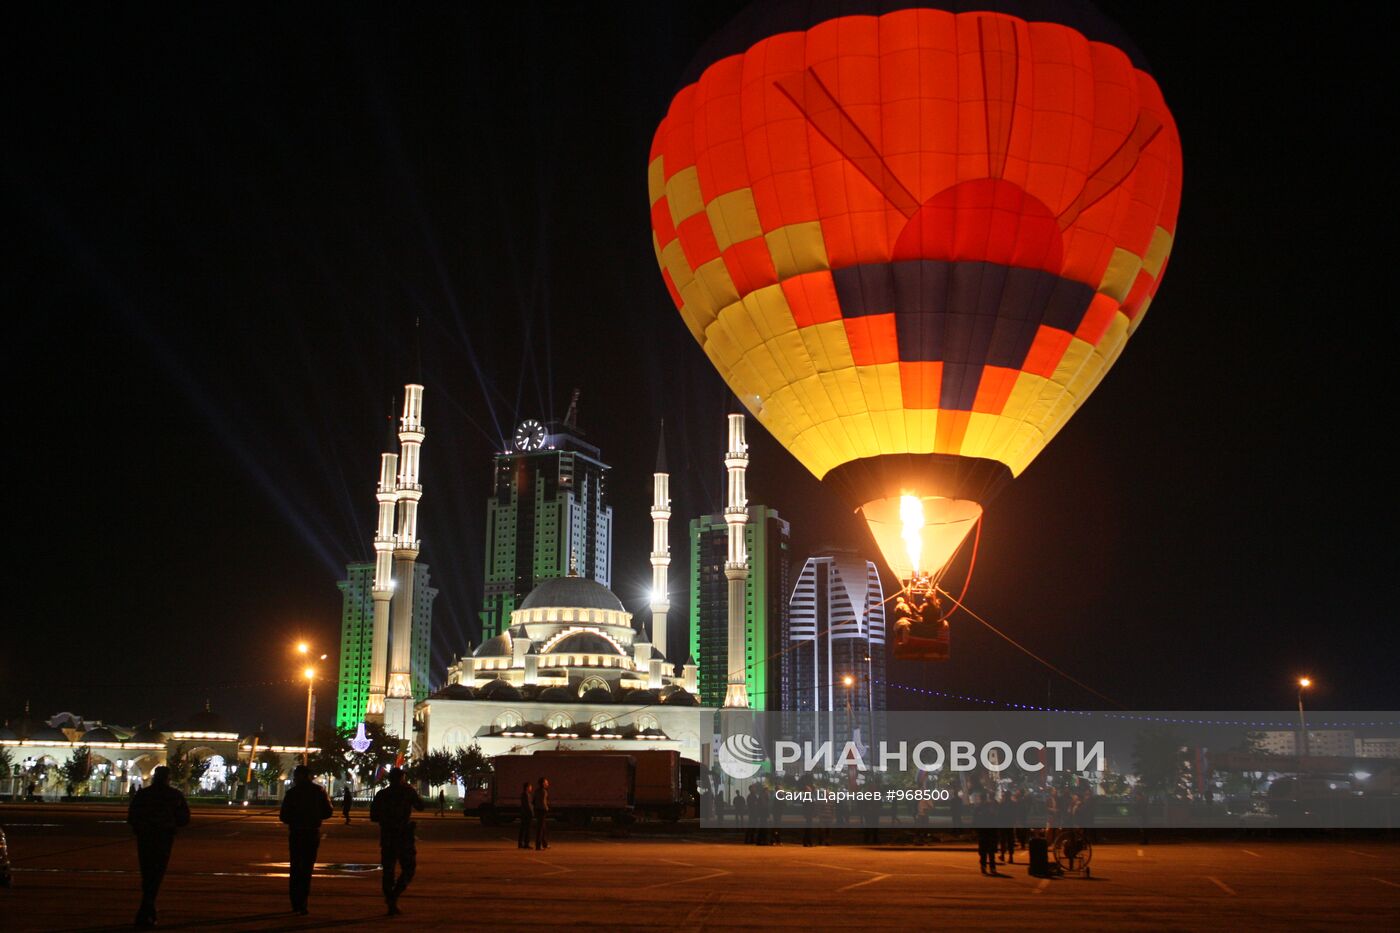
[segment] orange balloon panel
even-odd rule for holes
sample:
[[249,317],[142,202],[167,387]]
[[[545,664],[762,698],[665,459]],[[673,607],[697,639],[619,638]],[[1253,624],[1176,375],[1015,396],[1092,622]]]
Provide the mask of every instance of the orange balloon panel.
[[943,487],[923,493],[981,498],[988,484],[1020,473],[1095,387],[1143,316],[1160,280],[1175,233],[1182,158],[1176,128],[1155,82],[1123,49],[1068,25],[993,13],[913,8],[872,15],[810,16],[815,4],[799,4],[813,21],[747,37],[676,94],[655,135],[648,173],[655,247],[665,282],[689,329],[731,387],[767,429],[819,478],[878,462],[920,472],[937,463]]

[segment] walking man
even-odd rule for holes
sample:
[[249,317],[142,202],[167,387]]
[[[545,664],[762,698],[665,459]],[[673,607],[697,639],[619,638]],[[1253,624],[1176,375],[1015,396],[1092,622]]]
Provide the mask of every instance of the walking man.
[[547,836],[547,822],[550,810],[549,793],[549,782],[547,778],[542,776],[535,791],[534,808],[536,823],[535,849],[540,850],[549,848]]
[[348,782],[343,790],[342,807],[342,811],[345,824],[348,825],[351,823],[351,812],[353,800],[351,790]]
[[311,780],[308,767],[299,764],[293,771],[293,783],[284,797],[280,810],[280,820],[289,827],[289,891],[292,911],[306,916],[312,875],[320,840],[320,829],[323,821],[333,816],[333,807],[325,790]]
[[997,828],[998,814],[996,804],[991,799],[990,794],[984,793],[974,807],[974,824],[978,844],[979,864],[983,875],[998,875],[996,864],[996,856],[999,832]]
[[518,849],[530,849],[531,826],[534,815],[533,794],[533,784],[527,781],[522,786],[522,791],[520,797],[520,828],[518,838]]
[[135,926],[139,928],[155,927],[156,921],[156,897],[168,865],[176,830],[189,824],[190,812],[184,796],[179,790],[170,786],[168,766],[159,766],[153,770],[151,784],[134,793],[129,804],[127,821],[136,837],[138,857],[142,880],[142,900],[135,918]]
[[[422,811],[425,805],[416,790],[405,781],[402,767],[393,767],[389,775],[389,786],[376,792],[371,805],[370,820],[379,824],[382,871],[382,888],[389,915],[399,915],[398,900],[412,879],[416,870],[415,823],[412,816],[414,810]],[[400,871],[396,880],[395,875],[396,865]]]

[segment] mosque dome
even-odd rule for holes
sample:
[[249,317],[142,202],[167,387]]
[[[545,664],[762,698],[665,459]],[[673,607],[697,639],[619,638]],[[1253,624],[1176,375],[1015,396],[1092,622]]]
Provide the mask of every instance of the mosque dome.
[[666,696],[661,702],[666,705],[683,706],[698,706],[699,704],[694,695],[682,688],[678,688]]
[[100,727],[88,730],[82,734],[80,741],[85,744],[90,743],[114,743],[120,741],[116,735],[104,727]]
[[612,703],[614,698],[610,690],[604,687],[593,687],[582,694],[580,701],[584,703],[596,704],[605,703]]
[[462,700],[469,700],[478,698],[479,692],[476,688],[462,684],[450,684],[441,688],[430,695],[429,699]]
[[544,580],[524,598],[519,608],[523,610],[545,608],[578,608],[608,610],[620,612],[625,611],[621,601],[606,587],[594,580],[582,577],[571,576]]
[[573,692],[564,688],[556,686],[552,686],[542,690],[537,699],[541,702],[573,702],[578,700],[578,696]]
[[520,690],[504,680],[496,679],[481,687],[478,691],[478,698],[486,700],[512,700],[517,701],[523,699]]
[[473,657],[509,657],[513,654],[512,640],[508,632],[504,632],[486,641],[473,652]]
[[659,691],[651,689],[634,689],[629,691],[624,695],[623,700],[628,703],[649,704],[655,704],[660,702]]
[[579,631],[567,634],[548,645],[547,653],[556,654],[624,655],[624,653],[613,641],[594,632],[586,631]]
[[164,733],[154,728],[152,723],[148,723],[147,725],[139,729],[132,735],[128,741],[143,743],[162,743],[166,742],[166,737]]
[[60,730],[43,723],[38,723],[26,737],[31,743],[70,743],[70,738]]
[[205,708],[191,716],[186,720],[182,731],[210,733],[227,733],[231,731],[222,716],[212,711],[207,701]]

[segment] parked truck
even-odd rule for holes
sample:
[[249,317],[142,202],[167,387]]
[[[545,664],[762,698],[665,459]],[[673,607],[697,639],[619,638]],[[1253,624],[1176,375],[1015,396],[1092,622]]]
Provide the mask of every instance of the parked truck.
[[584,824],[595,817],[609,817],[619,822],[631,820],[634,808],[637,765],[629,755],[579,753],[566,755],[553,754],[503,755],[492,759],[494,772],[489,791],[489,799],[478,808],[482,822],[487,825],[511,821],[519,817],[522,788],[527,782],[537,787],[541,778],[548,778],[551,816]]
[[623,756],[631,758],[636,764],[635,775],[634,810],[637,816],[650,816],[674,822],[684,817],[696,815],[698,803],[697,782],[700,770],[699,763],[681,756],[679,751],[660,749],[624,750],[557,749],[539,751],[535,756]]

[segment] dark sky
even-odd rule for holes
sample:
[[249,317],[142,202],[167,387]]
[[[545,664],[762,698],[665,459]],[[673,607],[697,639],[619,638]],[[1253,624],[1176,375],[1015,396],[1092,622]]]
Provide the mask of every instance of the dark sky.
[[[288,644],[302,635],[335,653],[343,563],[369,554],[375,476],[389,394],[414,374],[414,319],[420,319],[426,419],[421,534],[437,586],[436,671],[475,636],[491,453],[519,418],[562,415],[571,387],[582,388],[580,423],[614,466],[616,592],[636,608],[648,579],[650,473],[658,418],[667,418],[679,544],[685,518],[719,504],[726,390],[670,305],[650,249],[644,169],[651,135],[691,55],[741,4],[712,2],[413,7],[371,9],[34,5],[10,17],[0,154],[7,231],[10,561],[7,576],[15,604],[0,638],[0,716],[72,710],[109,721],[178,720],[209,700],[238,726],[295,730],[301,713]],[[1396,511],[1391,494],[1395,325],[1386,267],[1396,201],[1384,116],[1393,80],[1382,37],[1352,14],[1295,19],[1270,6],[1110,5],[1146,56],[1178,121],[1187,166],[1180,225],[1169,271],[1145,324],[1088,405],[988,511],[969,606],[1057,665],[1132,709],[1288,708],[1291,677],[1311,671],[1319,708],[1395,708]],[[893,669],[902,684],[1010,701],[1104,705],[965,621],[947,665]],[[826,542],[864,544],[861,525],[755,424],[750,496],[792,520],[795,557]],[[892,689],[892,706],[926,702]]]

